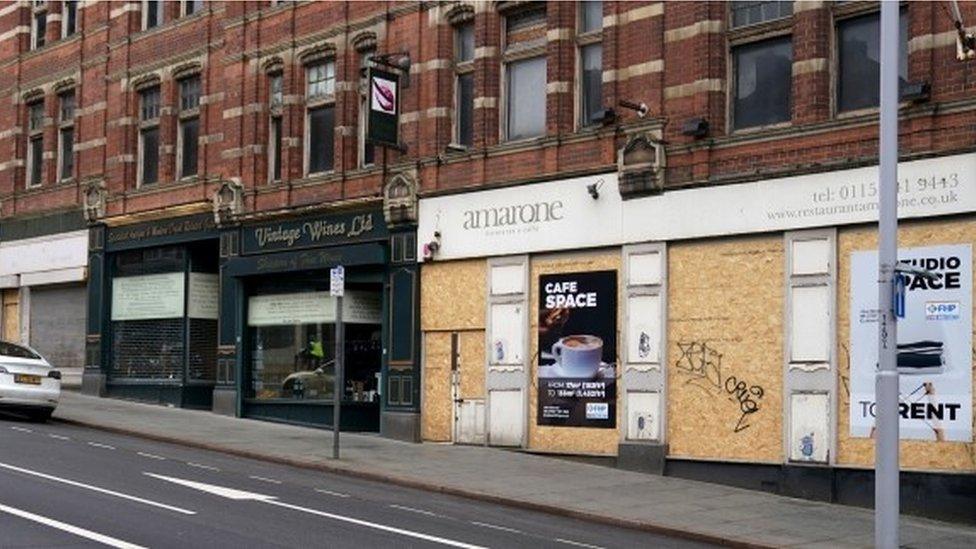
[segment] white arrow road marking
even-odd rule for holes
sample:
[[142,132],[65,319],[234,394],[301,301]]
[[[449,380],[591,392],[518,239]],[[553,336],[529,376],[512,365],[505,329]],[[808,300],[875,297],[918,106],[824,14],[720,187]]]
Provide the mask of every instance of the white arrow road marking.
[[272,496],[239,490],[231,488],[171,477],[145,472],[145,475],[234,500],[243,501],[250,500],[269,504],[361,526],[424,540],[445,545],[467,549],[485,549],[484,547],[444,538],[376,523],[345,516],[302,507],[278,501],[276,496]]
[[39,515],[1,504],[0,505],[0,511],[9,514],[54,528],[112,547],[123,549],[145,549],[144,547],[121,540]]
[[173,506],[102,488],[63,478],[15,466],[4,463],[0,463],[0,468],[18,472],[77,487],[128,500],[188,515],[195,515],[197,512]]

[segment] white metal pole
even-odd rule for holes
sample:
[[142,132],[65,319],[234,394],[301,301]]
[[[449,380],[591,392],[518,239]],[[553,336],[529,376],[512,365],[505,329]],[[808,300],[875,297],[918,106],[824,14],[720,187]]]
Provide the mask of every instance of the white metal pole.
[[333,459],[339,459],[340,448],[341,406],[341,401],[344,394],[344,344],[343,305],[343,297],[340,295],[335,298],[336,310],[335,338],[336,336],[334,367],[334,396],[333,419]]
[[881,4],[880,45],[880,87],[879,170],[880,174],[879,211],[879,313],[878,368],[876,380],[875,528],[875,546],[880,549],[896,549],[899,545],[899,386],[897,366],[897,328],[893,308],[893,295],[895,268],[897,261],[897,192],[899,72],[899,3],[895,0],[884,0]]

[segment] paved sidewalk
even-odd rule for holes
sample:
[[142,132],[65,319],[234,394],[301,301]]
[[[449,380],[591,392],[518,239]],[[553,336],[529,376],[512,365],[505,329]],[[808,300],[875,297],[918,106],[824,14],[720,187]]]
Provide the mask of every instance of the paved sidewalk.
[[[256,458],[348,474],[518,506],[711,541],[750,546],[843,547],[870,547],[873,543],[873,511],[790,498],[765,493],[669,477],[654,476],[516,452],[480,447],[405,443],[368,435],[342,434],[342,460],[331,460],[331,432],[327,431],[220,416],[210,413],[90,397],[66,390],[54,417],[68,422]],[[976,548],[976,528],[903,516],[901,539],[903,546]]]

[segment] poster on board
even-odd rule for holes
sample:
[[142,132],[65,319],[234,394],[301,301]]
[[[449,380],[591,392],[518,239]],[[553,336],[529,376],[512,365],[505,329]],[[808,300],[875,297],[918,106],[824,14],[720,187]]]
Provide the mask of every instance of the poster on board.
[[[901,275],[905,285],[904,318],[897,318],[897,362],[900,389],[899,406],[901,439],[972,442],[972,269],[971,246],[967,244],[899,249],[899,261],[935,273],[935,280],[908,274]],[[850,331],[850,430],[853,437],[871,437],[875,424],[875,382],[878,360],[878,253],[874,250],[853,253],[851,258]]]
[[539,285],[540,291],[538,341],[538,401],[537,424],[551,426],[616,428],[616,385],[615,381],[617,348],[616,304],[617,274],[615,270],[541,275]]

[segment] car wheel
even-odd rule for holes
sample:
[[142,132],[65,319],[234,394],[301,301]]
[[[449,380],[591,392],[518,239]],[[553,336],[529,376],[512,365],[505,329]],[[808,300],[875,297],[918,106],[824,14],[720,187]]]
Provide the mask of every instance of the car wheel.
[[45,409],[43,410],[32,410],[28,415],[31,421],[42,423],[48,421],[51,417],[53,413],[53,409]]

